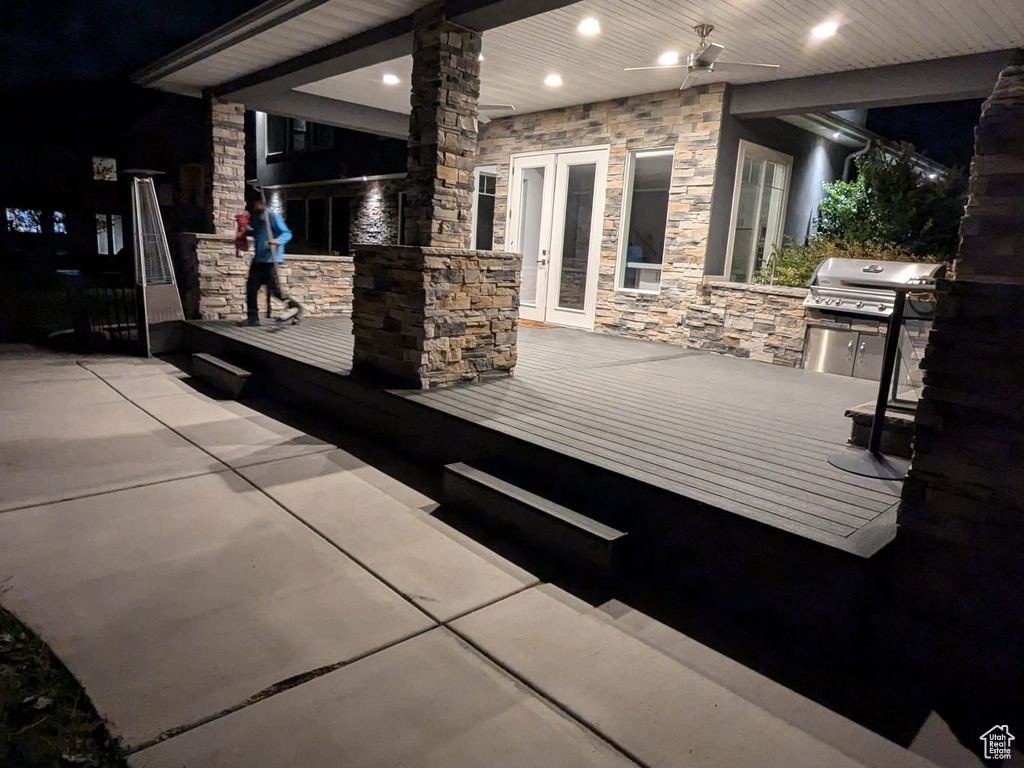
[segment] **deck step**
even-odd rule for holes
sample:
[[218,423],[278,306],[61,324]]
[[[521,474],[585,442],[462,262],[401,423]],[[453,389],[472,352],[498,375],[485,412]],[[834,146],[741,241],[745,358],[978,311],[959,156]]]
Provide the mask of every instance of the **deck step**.
[[605,580],[613,576],[626,533],[613,528],[499,478],[463,463],[447,464],[444,473],[444,500],[454,507],[483,518],[495,527],[499,527],[548,556],[557,558],[559,563],[590,578]]
[[194,376],[233,398],[238,398],[252,373],[207,353],[194,353],[192,359]]

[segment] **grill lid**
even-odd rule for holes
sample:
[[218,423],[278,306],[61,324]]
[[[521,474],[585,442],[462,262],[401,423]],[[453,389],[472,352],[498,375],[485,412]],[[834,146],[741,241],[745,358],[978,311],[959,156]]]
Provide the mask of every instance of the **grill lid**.
[[942,264],[907,262],[871,261],[842,258],[829,258],[820,263],[811,278],[811,287],[824,287],[838,289],[847,289],[851,286],[866,287],[883,290],[915,284],[931,283],[939,275],[943,268]]

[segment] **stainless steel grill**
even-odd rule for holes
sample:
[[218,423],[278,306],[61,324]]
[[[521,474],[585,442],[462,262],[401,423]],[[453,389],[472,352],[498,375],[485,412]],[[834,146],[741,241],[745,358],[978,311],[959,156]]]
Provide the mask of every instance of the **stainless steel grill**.
[[855,259],[828,258],[819,265],[812,276],[809,293],[804,302],[804,306],[825,311],[840,312],[886,318],[892,314],[896,294],[892,287],[919,284],[930,284],[943,273],[944,265],[909,262],[868,261]]

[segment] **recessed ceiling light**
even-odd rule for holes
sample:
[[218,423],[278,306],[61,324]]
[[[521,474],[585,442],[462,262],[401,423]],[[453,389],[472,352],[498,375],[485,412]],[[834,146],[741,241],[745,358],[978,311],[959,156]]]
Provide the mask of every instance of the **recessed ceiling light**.
[[563,82],[561,76],[557,74],[548,74],[544,80],[544,84],[553,87],[561,86]]
[[678,53],[673,51],[669,51],[662,54],[658,59],[658,64],[666,66],[670,66],[678,64],[680,58]]
[[578,26],[578,32],[584,35],[591,36],[599,34],[600,30],[600,24],[598,20],[591,17],[589,17],[582,20]]
[[811,32],[812,36],[817,39],[825,39],[834,36],[838,29],[838,24],[834,22],[825,22],[813,28]]
[[400,79],[396,75],[389,73],[384,74],[382,79],[385,84],[390,85],[395,85],[399,83]]
[[481,52],[478,56],[478,60],[479,62],[483,62],[484,60],[484,54]]
[[938,178],[938,174],[936,173],[930,173],[928,177],[929,179],[934,180]]
[[832,134],[832,138],[834,139],[838,139],[841,137],[841,133],[840,132],[836,132]]

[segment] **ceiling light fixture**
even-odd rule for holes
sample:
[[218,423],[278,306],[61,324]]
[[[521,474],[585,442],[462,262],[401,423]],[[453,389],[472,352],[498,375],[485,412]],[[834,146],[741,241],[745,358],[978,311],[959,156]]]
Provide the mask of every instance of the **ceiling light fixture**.
[[385,84],[390,85],[396,85],[401,81],[396,75],[389,73],[384,74],[382,79]]
[[835,35],[838,29],[838,24],[834,22],[825,22],[813,28],[811,31],[812,36],[817,39],[824,39],[829,38]]
[[557,74],[550,74],[545,77],[544,82],[545,85],[553,87],[561,86],[563,82],[561,76]]
[[592,17],[582,19],[578,26],[578,32],[583,35],[589,36],[593,36],[600,33],[600,24],[598,20]]
[[938,178],[938,174],[933,172],[934,173],[930,173],[928,177],[930,180],[934,180]]
[[672,66],[678,64],[680,58],[678,53],[674,51],[669,51],[662,54],[658,59],[658,64],[665,66]]
[[841,137],[841,133],[840,132],[836,132],[832,134],[832,138],[835,140],[840,138]]
[[484,54],[481,52],[478,56],[478,60],[479,62],[483,62],[484,60]]

